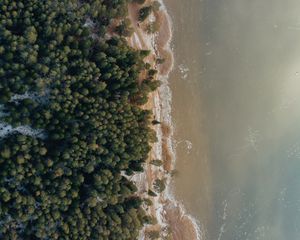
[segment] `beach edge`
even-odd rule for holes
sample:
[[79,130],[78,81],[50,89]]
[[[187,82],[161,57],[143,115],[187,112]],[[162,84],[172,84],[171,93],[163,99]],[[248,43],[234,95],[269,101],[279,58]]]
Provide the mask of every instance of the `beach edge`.
[[[168,237],[174,240],[182,240],[186,239],[193,240],[199,240],[203,239],[199,225],[196,219],[187,214],[183,204],[176,200],[172,189],[173,187],[172,180],[176,162],[176,151],[174,141],[174,129],[172,119],[172,93],[169,84],[169,76],[174,68],[174,53],[171,46],[173,38],[173,22],[165,4],[162,0],[158,0],[161,5],[161,9],[152,15],[149,21],[153,18],[160,22],[160,27],[157,33],[151,34],[147,34],[141,27],[137,19],[137,10],[140,6],[133,3],[129,3],[129,14],[133,26],[134,32],[132,37],[128,38],[128,44],[134,48],[151,50],[152,56],[148,57],[148,61],[158,70],[158,74],[157,79],[161,80],[162,84],[160,88],[150,94],[148,103],[143,107],[152,111],[156,121],[158,121],[162,124],[152,126],[156,133],[157,137],[157,142],[153,144],[144,172],[133,176],[131,180],[135,182],[138,187],[140,196],[146,198],[148,190],[152,188],[153,182],[157,179],[164,179],[166,183],[166,189],[155,197],[151,197],[153,205],[145,209],[147,213],[157,219],[157,224],[145,226],[141,232],[139,240],[147,239],[147,232],[155,231],[159,231],[162,237]],[[148,162],[152,159],[161,159],[164,163],[162,167],[153,166]],[[160,65],[156,64],[154,59],[162,58],[166,61]],[[151,4],[153,0],[148,0],[145,4]]]

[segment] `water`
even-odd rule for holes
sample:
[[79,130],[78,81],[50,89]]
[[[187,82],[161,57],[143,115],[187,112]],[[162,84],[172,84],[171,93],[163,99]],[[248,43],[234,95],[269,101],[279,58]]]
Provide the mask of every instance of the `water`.
[[173,115],[177,145],[177,169],[179,173],[175,180],[175,194],[185,205],[189,213],[197,218],[208,240],[300,240],[300,2],[296,0],[196,0],[165,0],[174,22],[174,48],[176,63],[170,78],[173,95]]

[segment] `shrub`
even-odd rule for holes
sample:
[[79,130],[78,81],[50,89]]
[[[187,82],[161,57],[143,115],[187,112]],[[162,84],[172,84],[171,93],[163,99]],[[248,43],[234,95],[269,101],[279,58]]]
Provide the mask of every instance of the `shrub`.
[[139,18],[138,18],[140,22],[142,22],[146,20],[151,13],[153,9],[152,10],[152,6],[146,6],[142,8],[141,8],[139,12]]
[[162,166],[163,164],[164,163],[160,160],[153,160],[149,163],[156,166]]
[[153,185],[154,188],[156,192],[161,193],[165,190],[166,186],[165,184],[166,180],[164,179],[156,179]]

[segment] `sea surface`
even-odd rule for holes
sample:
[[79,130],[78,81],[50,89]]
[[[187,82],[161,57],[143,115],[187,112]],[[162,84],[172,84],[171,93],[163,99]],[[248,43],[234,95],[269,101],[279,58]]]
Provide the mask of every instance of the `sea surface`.
[[172,18],[174,31],[173,47],[175,56],[175,67],[169,78],[173,95],[173,108],[172,112],[175,129],[175,143],[177,154],[176,168],[178,172],[174,181],[174,191],[177,198],[185,205],[187,212],[196,218],[204,235],[203,239],[212,240],[300,240],[300,0],[164,0]]

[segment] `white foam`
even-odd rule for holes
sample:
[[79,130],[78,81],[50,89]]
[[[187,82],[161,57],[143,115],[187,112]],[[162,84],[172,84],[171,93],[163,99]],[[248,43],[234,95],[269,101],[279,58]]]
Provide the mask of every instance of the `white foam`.
[[181,79],[187,79],[190,69],[186,66],[184,64],[180,64],[178,67],[181,74]]

